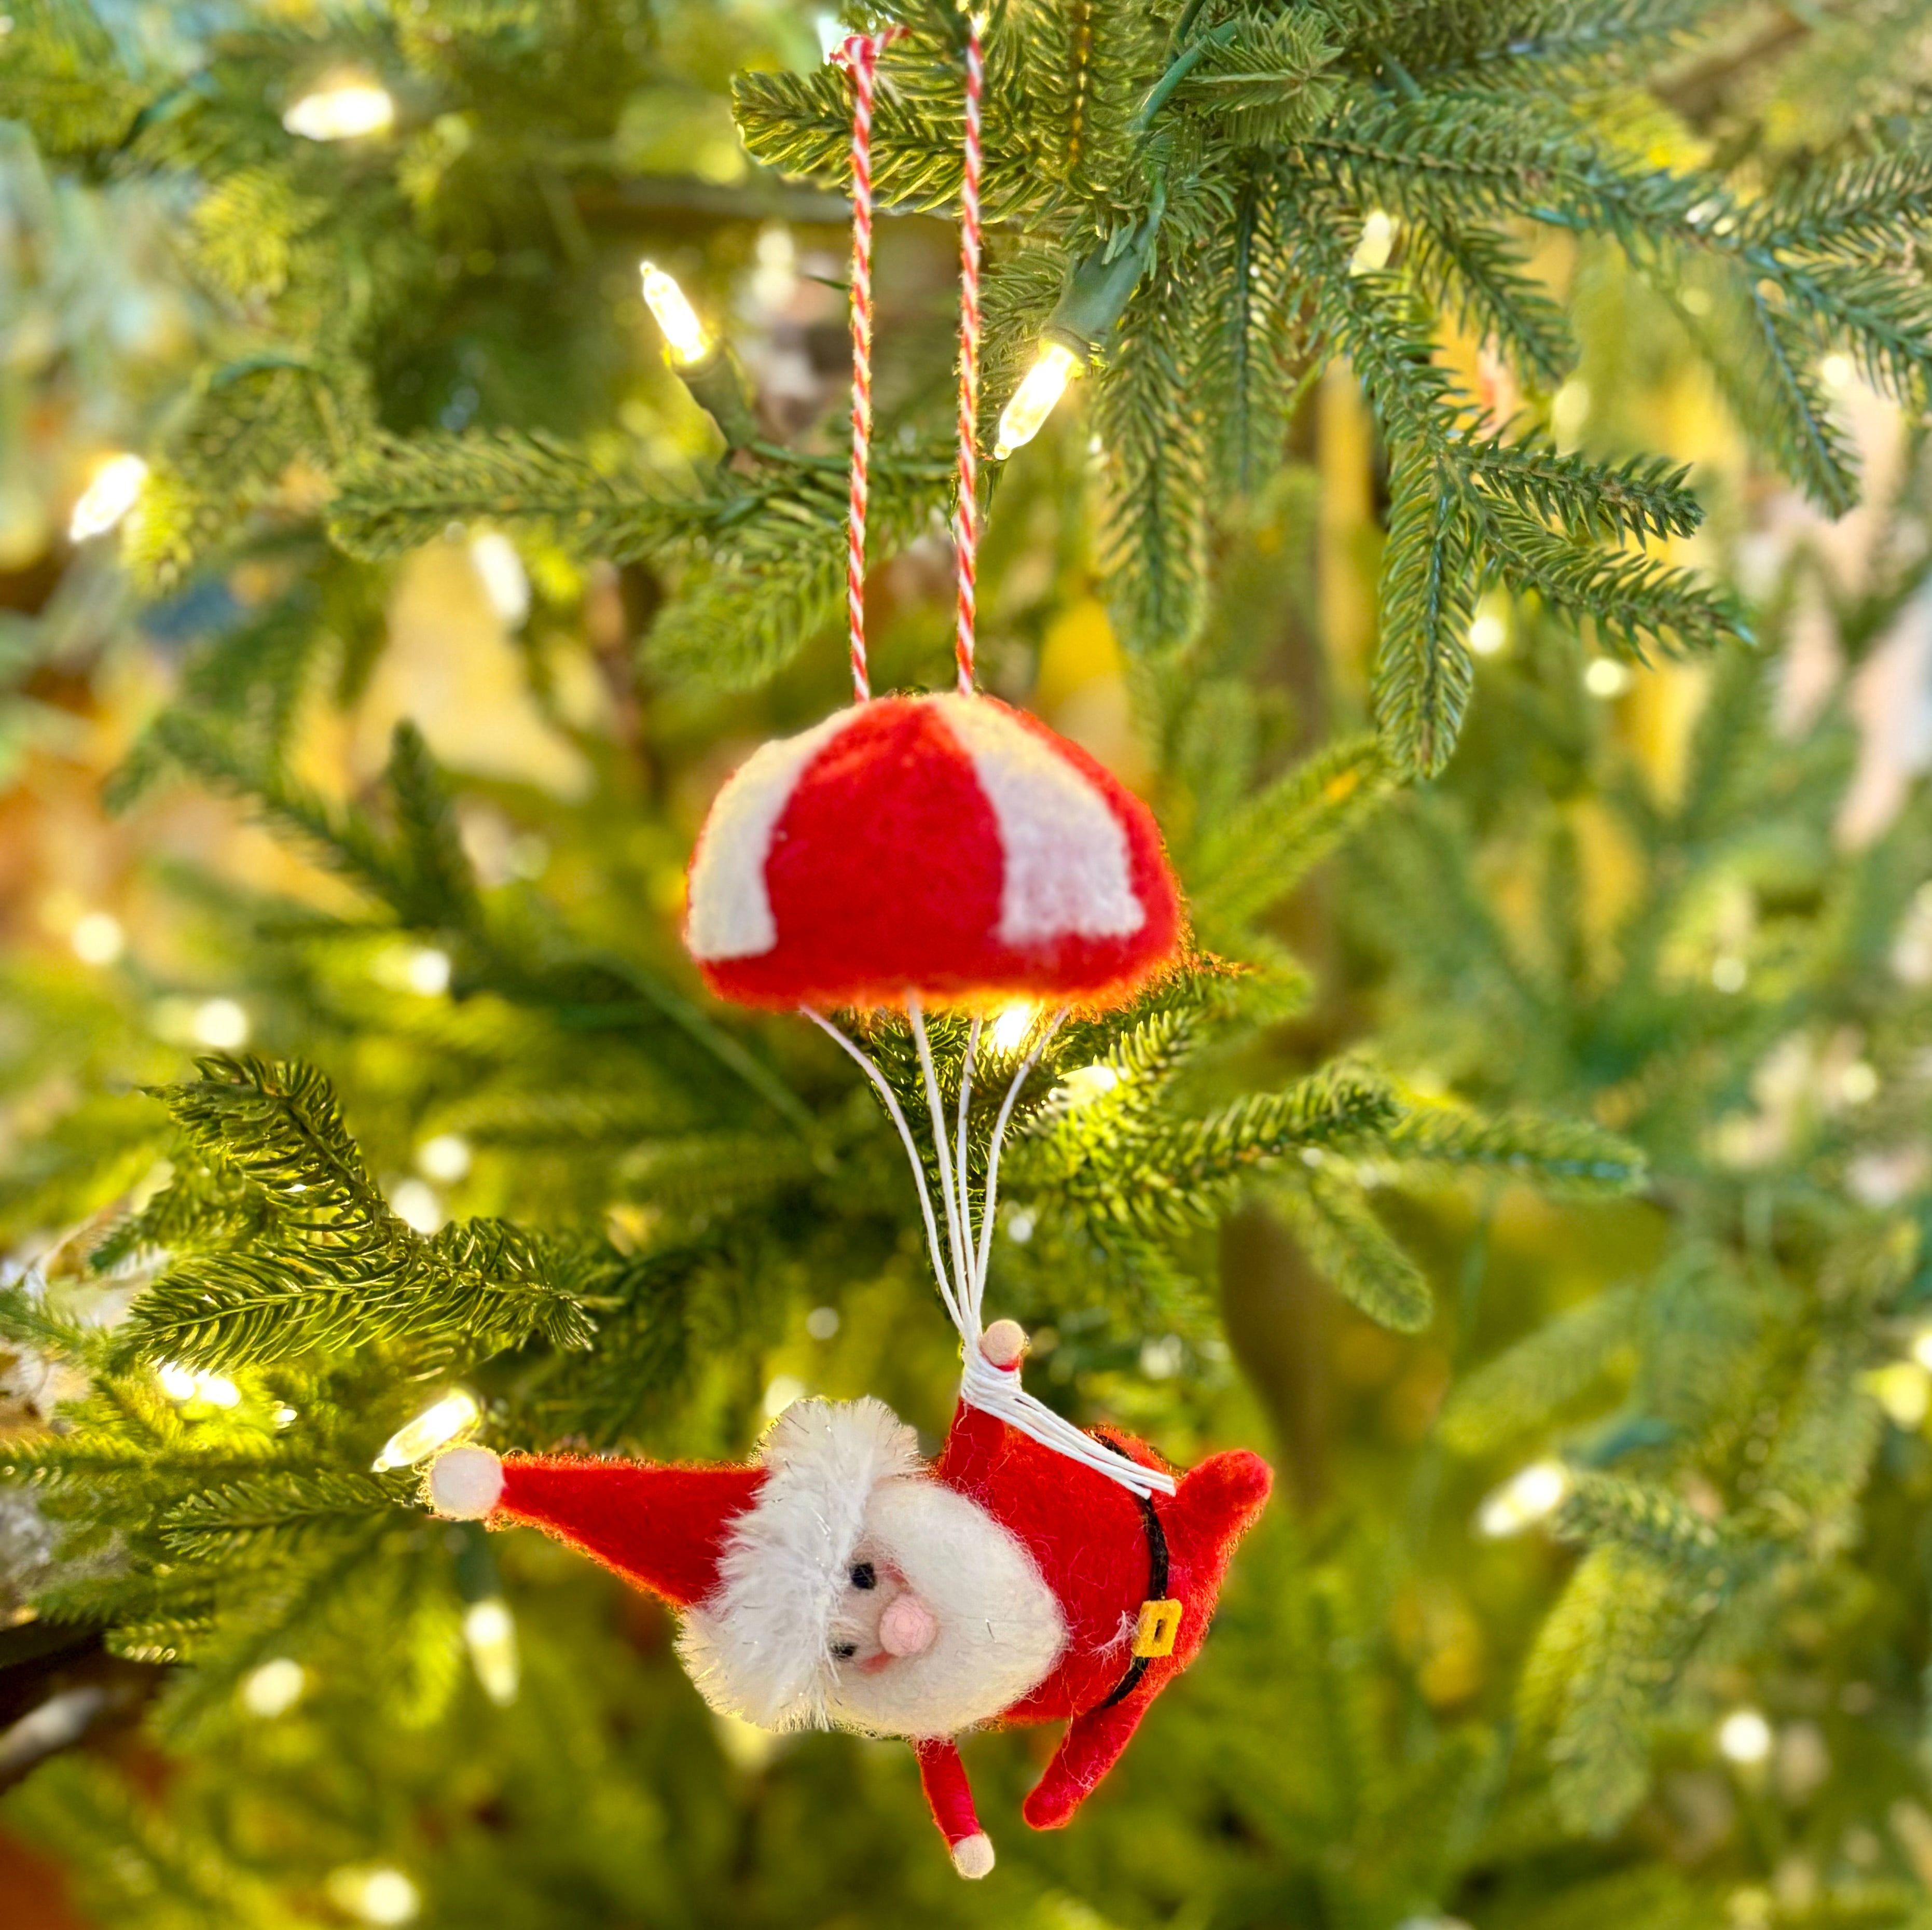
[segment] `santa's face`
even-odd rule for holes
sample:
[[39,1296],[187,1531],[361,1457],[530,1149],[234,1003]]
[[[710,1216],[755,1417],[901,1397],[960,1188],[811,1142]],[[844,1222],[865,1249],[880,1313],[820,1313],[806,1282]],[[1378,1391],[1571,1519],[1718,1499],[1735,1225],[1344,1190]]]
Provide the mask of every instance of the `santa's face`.
[[874,1674],[897,1660],[921,1654],[932,1645],[939,1627],[932,1609],[909,1584],[904,1574],[883,1545],[868,1538],[856,1548],[848,1571],[848,1588],[830,1625],[830,1656],[842,1668]]
[[881,1480],[867,1500],[863,1534],[846,1569],[844,1587],[828,1626],[826,1714],[835,1723],[874,1733],[926,1737],[950,1734],[992,1718],[1037,1684],[1052,1668],[1065,1636],[1059,1605],[1023,1547],[988,1514],[955,1491],[922,1478]]

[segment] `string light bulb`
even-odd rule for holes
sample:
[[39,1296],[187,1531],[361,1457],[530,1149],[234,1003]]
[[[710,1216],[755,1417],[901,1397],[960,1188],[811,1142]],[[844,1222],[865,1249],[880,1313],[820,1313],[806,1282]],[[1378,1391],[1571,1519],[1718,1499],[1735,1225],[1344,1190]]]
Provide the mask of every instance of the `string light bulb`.
[[427,1409],[390,1438],[373,1464],[372,1471],[380,1473],[399,1467],[414,1465],[472,1427],[480,1417],[480,1410],[473,1397],[459,1389]]
[[78,542],[110,532],[133,509],[142,494],[149,473],[148,466],[137,455],[123,452],[105,459],[98,466],[71,513],[68,532],[72,541]]
[[1033,1025],[1038,1010],[1037,1004],[1031,1001],[1018,1001],[1004,1006],[995,1017],[991,1031],[991,1044],[995,1051],[1004,1055],[1016,1051],[1024,1041]]
[[1003,460],[1034,439],[1059,400],[1079,365],[1075,352],[1058,340],[1043,342],[1037,359],[1010,400],[1000,421],[994,454],[995,460]]
[[507,1706],[515,1701],[520,1680],[520,1661],[514,1623],[506,1603],[499,1596],[492,1596],[470,1603],[465,1611],[463,1625],[464,1638],[476,1676],[487,1696],[499,1706]]
[[311,141],[326,142],[353,139],[388,130],[395,121],[393,97],[378,83],[362,75],[343,75],[326,82],[295,101],[282,118],[286,131]]
[[1748,1767],[1763,1762],[1772,1753],[1774,1739],[1770,1724],[1760,1710],[1747,1707],[1735,1710],[1725,1716],[1718,1726],[1716,1738],[1718,1750],[1729,1761]]
[[639,263],[644,298],[668,343],[674,361],[687,367],[703,361],[710,352],[711,344],[694,309],[674,277],[647,259]]
[[231,1409],[239,1404],[242,1395],[235,1382],[224,1376],[193,1370],[170,1362],[158,1364],[155,1375],[166,1396],[178,1403],[199,1402],[223,1409]]
[[1477,1527],[1486,1539],[1503,1539],[1514,1536],[1554,1512],[1568,1496],[1570,1485],[1568,1470],[1556,1461],[1543,1461],[1523,1468],[1484,1501],[1477,1515]]

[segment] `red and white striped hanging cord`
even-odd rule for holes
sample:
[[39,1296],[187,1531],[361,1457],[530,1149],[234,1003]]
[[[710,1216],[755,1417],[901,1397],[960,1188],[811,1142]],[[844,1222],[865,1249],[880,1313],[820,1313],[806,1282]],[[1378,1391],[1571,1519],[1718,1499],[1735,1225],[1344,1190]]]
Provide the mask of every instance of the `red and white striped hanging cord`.
[[[976,1227],[970,1197],[968,1140],[973,1068],[980,1047],[982,1020],[974,1020],[962,1059],[956,1130],[950,1133],[920,1001],[908,990],[907,1016],[919,1056],[939,1181],[938,1213],[910,1122],[880,1068],[860,1044],[809,1005],[801,1009],[851,1056],[878,1092],[905,1149],[922,1212],[930,1257],[942,1297],[963,1344],[962,1401],[992,1413],[1036,1441],[1142,1495],[1174,1492],[1173,1477],[1118,1455],[1023,1389],[1018,1371],[994,1368],[979,1345],[996,1212],[1000,1152],[1020,1091],[1066,1016],[1064,1010],[1034,1024],[1030,1047],[1019,1056],[992,1133]],[[880,51],[902,28],[848,37],[836,56],[853,76],[851,322],[854,367],[848,572],[850,661],[856,702],[871,697],[864,620],[865,545],[872,412],[872,388],[873,198],[870,142]],[[981,21],[969,16],[967,28],[958,407],[958,498],[953,521],[957,581],[956,649],[958,691],[968,695],[974,690],[979,514],[976,450],[982,321],[980,305],[982,121],[984,73]]]
[[974,688],[976,608],[976,555],[979,538],[976,450],[981,331],[980,304],[982,124],[984,66],[980,20],[970,16],[968,24],[963,166],[961,205],[961,298],[958,412],[958,487],[954,533],[957,580],[956,648],[958,691],[970,695]]
[[[866,543],[873,419],[872,392],[874,197],[871,162],[872,136],[879,59],[882,49],[905,31],[897,27],[848,37],[836,56],[853,76],[854,114],[850,151],[853,218],[850,293],[853,377],[847,566],[849,658],[856,701],[866,701],[871,695],[865,625]],[[961,203],[961,304],[958,397],[958,499],[953,522],[957,585],[956,646],[958,689],[966,694],[974,688],[976,617],[976,555],[980,533],[976,451],[981,332],[980,304],[982,133],[984,65],[980,21],[969,16],[967,28],[963,167]]]

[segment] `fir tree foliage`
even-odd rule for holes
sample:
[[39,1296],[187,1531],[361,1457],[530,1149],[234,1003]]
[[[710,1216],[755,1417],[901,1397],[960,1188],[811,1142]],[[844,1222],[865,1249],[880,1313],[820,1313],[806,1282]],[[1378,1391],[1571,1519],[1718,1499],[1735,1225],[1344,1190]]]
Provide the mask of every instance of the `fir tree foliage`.
[[[1748,433],[1826,508],[1846,508],[1855,482],[1815,370],[1824,349],[1841,342],[1890,393],[1921,394],[1931,341],[1919,284],[1886,255],[1923,237],[1915,160],[1905,157],[1754,201],[1718,174],[1641,156],[1604,137],[1574,110],[1578,88],[1640,84],[1644,56],[1699,21],[1696,7],[1537,9],[1358,7],[1061,9],[1015,2],[992,16],[986,199],[997,222],[1055,240],[1068,266],[1157,220],[1155,257],[1106,352],[1095,415],[1108,474],[1114,595],[1127,634],[1148,649],[1185,640],[1198,617],[1198,561],[1217,497],[1198,424],[1230,424],[1238,447],[1280,445],[1281,432],[1249,421],[1333,355],[1351,360],[1388,438],[1394,499],[1383,582],[1377,715],[1393,755],[1408,768],[1438,771],[1452,749],[1469,693],[1466,628],[1476,586],[1492,577],[1570,616],[1594,616],[1618,649],[1702,649],[1738,628],[1722,595],[1641,553],[1643,540],[1688,533],[1701,518],[1682,473],[1640,460],[1615,468],[1550,448],[1531,421],[1489,430],[1431,354],[1442,317],[1493,340],[1532,394],[1546,396],[1574,360],[1560,313],[1525,274],[1521,236],[1529,226],[1610,237],[1665,289],[1694,289],[1696,313],[1730,302],[1744,320],[1713,358]],[[883,70],[920,76],[889,91],[878,122],[874,176],[884,201],[936,208],[956,190],[958,108],[932,86],[955,36],[946,17],[913,7],[887,14],[906,30]],[[751,74],[739,83],[739,118],[752,152],[776,166],[834,184],[844,165],[842,83],[830,70],[811,78]],[[1397,217],[1406,238],[1390,268],[1352,259],[1352,240],[1372,211]],[[1281,370],[1270,388],[1253,381],[1254,334]],[[1256,328],[1256,305],[1272,292],[1278,306]]]
[[[444,0],[409,9],[280,11],[170,59],[77,0],[26,0],[0,42],[0,106],[78,190],[176,194],[204,353],[178,394],[153,399],[152,476],[121,551],[151,620],[196,607],[238,565],[266,588],[196,636],[121,802],[184,778],[236,804],[327,877],[284,894],[175,867],[201,962],[0,975],[1,1228],[36,1258],[0,1287],[0,1355],[16,1383],[52,1391],[1,1436],[0,1473],[60,1534],[40,1632],[94,1639],[140,1674],[165,1774],[88,1752],[46,1762],[4,1799],[6,1824],[56,1851],[103,1925],[266,1926],[351,1914],[358,1871],[406,1870],[422,1922],[793,1925],[843,1920],[862,1869],[880,1914],[1039,1929],[1298,1923],[1910,1925],[1922,1440],[1886,1416],[1887,1373],[1922,1318],[1923,985],[1897,963],[1931,866],[1922,802],[1848,855],[1832,841],[1853,760],[1841,712],[1798,739],[1780,734],[1773,659],[1722,641],[1743,626],[1730,594],[1674,568],[1700,502],[1676,466],[1560,445],[1542,424],[1573,347],[1534,238],[1565,233],[1622,253],[1707,347],[1763,451],[1829,508],[1848,499],[1850,442],[1827,405],[1820,355],[1917,396],[1923,364],[1918,9],[1888,3],[1810,29],[1842,85],[1778,79],[1766,112],[1696,150],[1712,9],[1669,0],[1150,8],[1014,0],[990,13],[987,421],[1030,361],[1070,266],[1148,241],[1133,298],[1088,378],[1090,477],[1054,433],[995,491],[988,556],[1026,511],[1094,534],[1202,955],[1135,1008],[1057,1035],[1018,1109],[994,1247],[991,1303],[1035,1336],[1030,1384],[1080,1418],[1142,1428],[1179,1460],[1254,1426],[1230,1369],[1214,1241],[1232,1208],[1268,1207],[1312,1279],[1277,1280],[1322,1372],[1279,1455],[1301,1496],[1246,1548],[1210,1649],[1076,1832],[1002,1836],[994,1884],[961,1885],[931,1842],[904,1751],[802,1740],[782,1758],[719,1733],[676,1672],[650,1611],[534,1537],[484,1538],[430,1520],[416,1476],[374,1466],[384,1444],[458,1386],[480,1410],[478,1437],[661,1458],[741,1455],[800,1385],[879,1394],[928,1432],[944,1425],[956,1362],[895,1134],[848,1065],[805,1026],[706,1005],[676,937],[675,881],[689,850],[680,812],[718,739],[794,727],[825,707],[844,470],[831,430],[712,460],[668,376],[620,424],[638,196],[716,319],[753,226],[797,189],[626,175],[614,132],[631,97],[715,106],[724,68],[747,65],[736,112],[754,153],[815,184],[835,244],[849,132],[845,83],[812,71],[791,10]],[[532,569],[537,621],[579,622],[588,560],[656,598],[620,691],[640,715],[594,733],[590,802],[440,769],[419,732],[397,733],[386,772],[350,787],[319,784],[304,724],[354,703],[412,551],[453,525],[512,532]],[[1303,581],[1313,479],[1282,451],[1314,377],[1344,355],[1375,406],[1388,456],[1377,725],[1291,754],[1286,709],[1259,700],[1258,637]],[[937,7],[883,10],[882,202],[944,211],[958,187],[958,23]],[[1631,769],[1580,692],[1576,620],[1629,651],[1711,652],[1712,685],[1682,784]],[[950,372],[940,322],[883,413],[874,494],[875,556],[912,544],[947,507]],[[1718,1719],[1759,1701],[1838,1765],[1827,1792],[1777,1808],[1742,1774],[1743,1827],[1702,1844],[1672,1808],[1684,1778],[1708,1796]],[[1874,654],[1923,591],[1923,473],[1882,508],[1884,568],[1855,596],[1804,565],[1751,620],[1781,646],[1811,595],[1828,604],[1848,658]],[[329,74],[380,78],[393,135],[307,142],[282,115]],[[151,1015],[213,989],[246,1002],[260,1052],[196,1063]],[[1480,422],[1436,352],[1453,325],[1514,367],[1526,419]],[[1472,1542],[1481,1497],[1528,1463],[1556,1461],[1562,1494],[1532,1534]],[[525,1686],[488,1700],[465,1655],[466,1615],[507,1601]],[[488,872],[466,834],[491,813],[539,829],[554,848],[542,883]],[[1012,1738],[972,1743],[987,1812],[1010,1816],[1032,1766]],[[1472,664],[1475,601],[1497,583],[1517,598],[1516,658]],[[970,1188],[1012,1055],[983,1044],[967,1122]],[[912,1041],[873,1021],[868,1044],[910,1116],[926,1104]],[[1592,922],[1586,873],[1629,856],[1614,928]],[[964,1021],[935,1022],[945,1102],[957,1104]],[[472,1163],[404,1210],[433,1146]],[[1344,929],[1324,955],[1296,922],[1341,900]],[[1342,959],[1359,997],[1338,1016],[1316,989]]]
[[[1460,1382],[1443,1417],[1444,1444],[1484,1460],[1556,1443],[1570,1468],[1550,1530],[1586,1551],[1528,1656],[1517,1699],[1522,1745],[1546,1767],[1548,1800],[1568,1829],[1612,1833],[1652,1792],[1657,1750],[1709,1717],[1716,1686],[1747,1657],[1774,1656],[1794,1602],[1832,1601],[1838,1653],[1857,1653],[1852,1563],[1884,1562],[1882,1547],[1853,1554],[1862,1519],[1885,1518],[1892,1484],[1916,1482],[1916,1455],[1888,1446],[1885,1364],[1924,1294],[1923,1180],[1887,1181],[1888,1152],[1921,1104],[1920,970],[1906,952],[1928,848],[1922,799],[1861,850],[1835,849],[1832,827],[1851,770],[1847,720],[1834,708],[1798,739],[1773,706],[1779,664],[1721,658],[1676,796],[1667,801],[1601,744],[1572,737],[1548,700],[1568,651],[1547,631],[1496,688],[1507,722],[1582,763],[1642,878],[1613,929],[1581,930],[1565,871],[1576,863],[1566,807],[1514,786],[1406,805],[1356,859],[1372,886],[1355,901],[1366,930],[1403,905],[1395,1062],[1423,1051],[1472,1094],[1515,1094],[1616,1127],[1645,1149],[1670,1239],[1658,1260],[1524,1332]],[[1801,555],[1772,598],[1780,635],[1813,595],[1836,596],[1852,654],[1923,594],[1924,559],[1901,554],[1855,598]],[[1546,888],[1521,916],[1501,918],[1474,875],[1507,850],[1544,872]],[[1890,515],[1912,514],[1924,488],[1922,450]]]
[[[1049,5],[1014,0],[989,11],[986,206],[991,223],[986,428],[1024,370],[1058,280],[1084,258],[1144,246],[1148,264],[1094,382],[1104,556],[1122,634],[1148,652],[1184,646],[1201,623],[1205,559],[1228,500],[1278,469],[1294,403],[1330,358],[1349,359],[1386,437],[1394,500],[1382,580],[1377,719],[1391,756],[1405,769],[1436,772],[1451,752],[1468,697],[1471,599],[1491,579],[1538,598],[1625,652],[1702,649],[1738,629],[1730,602],[1643,546],[1694,529],[1702,513],[1682,474],[1642,457],[1613,465],[1549,445],[1540,419],[1574,357],[1562,316],[1527,271],[1532,231],[1608,237],[1671,299],[1756,443],[1828,510],[1847,507],[1856,481],[1816,365],[1840,348],[1889,394],[1918,395],[1932,343],[1920,280],[1902,265],[1923,234],[1916,146],[1810,168],[1766,192],[1692,162],[1687,139],[1606,134],[1576,103],[1641,91],[1648,61],[1703,18],[1680,1],[1586,8]],[[553,41],[520,9],[457,10],[429,30],[359,16],[344,48],[395,84],[406,136],[387,152],[345,154],[284,132],[274,114],[319,72],[316,40],[297,25],[233,36],[194,87],[123,59],[82,7],[39,0],[16,18],[5,100],[56,154],[113,173],[198,180],[188,247],[224,318],[223,354],[166,430],[134,548],[156,580],[177,577],[262,521],[321,520],[353,554],[382,556],[453,523],[493,521],[594,556],[652,556],[681,580],[645,647],[666,669],[730,689],[766,679],[833,619],[838,601],[839,457],[766,445],[710,475],[653,475],[564,397],[478,432],[394,440],[383,397],[408,359],[412,302],[436,298],[466,248],[533,264],[532,223],[550,222],[573,181],[544,121],[560,71],[598,73],[569,114],[587,133],[633,79],[651,33],[622,5],[581,10]],[[958,16],[922,1],[878,16],[902,32],[886,52],[874,169],[882,207],[941,210],[957,193],[960,134]],[[842,189],[850,109],[839,69],[802,76],[768,67],[742,77],[736,110],[750,152],[776,169]],[[949,488],[944,454],[897,458],[900,420],[888,416],[874,502],[879,561],[936,524]],[[1433,352],[1451,323],[1496,344],[1531,404],[1516,420],[1486,424]],[[945,405],[932,384],[902,425],[921,448],[944,437]],[[1372,214],[1397,223],[1386,266],[1354,252]]]

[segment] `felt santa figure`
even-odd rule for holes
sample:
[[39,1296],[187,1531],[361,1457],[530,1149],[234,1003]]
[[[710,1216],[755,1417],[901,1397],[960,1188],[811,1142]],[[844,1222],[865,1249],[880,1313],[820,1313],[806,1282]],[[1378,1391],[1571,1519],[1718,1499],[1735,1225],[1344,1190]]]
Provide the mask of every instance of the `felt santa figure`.
[[[446,1516],[538,1526],[682,1611],[681,1656],[710,1707],[769,1730],[833,1726],[911,1742],[932,1812],[962,1876],[984,1877],[994,1863],[953,1738],[973,1728],[1066,1720],[1069,1727],[1023,1814],[1037,1830],[1064,1826],[1121,1753],[1154,1699],[1200,1650],[1233,1547],[1260,1512],[1271,1485],[1268,1465],[1247,1451],[1220,1453],[1178,1479],[1172,1493],[1138,1491],[1018,1430],[983,1406],[961,1403],[936,1463],[920,1458],[913,1431],[875,1399],[799,1401],[777,1420],[750,1464],[697,1467],[561,1457],[500,1457],[476,1445],[446,1452],[428,1476],[431,1505]],[[1025,1341],[1016,1323],[998,1320],[980,1339],[990,1371],[1018,1379]],[[1144,1443],[1104,1433],[1112,1452],[1152,1470],[1160,1464]]]

